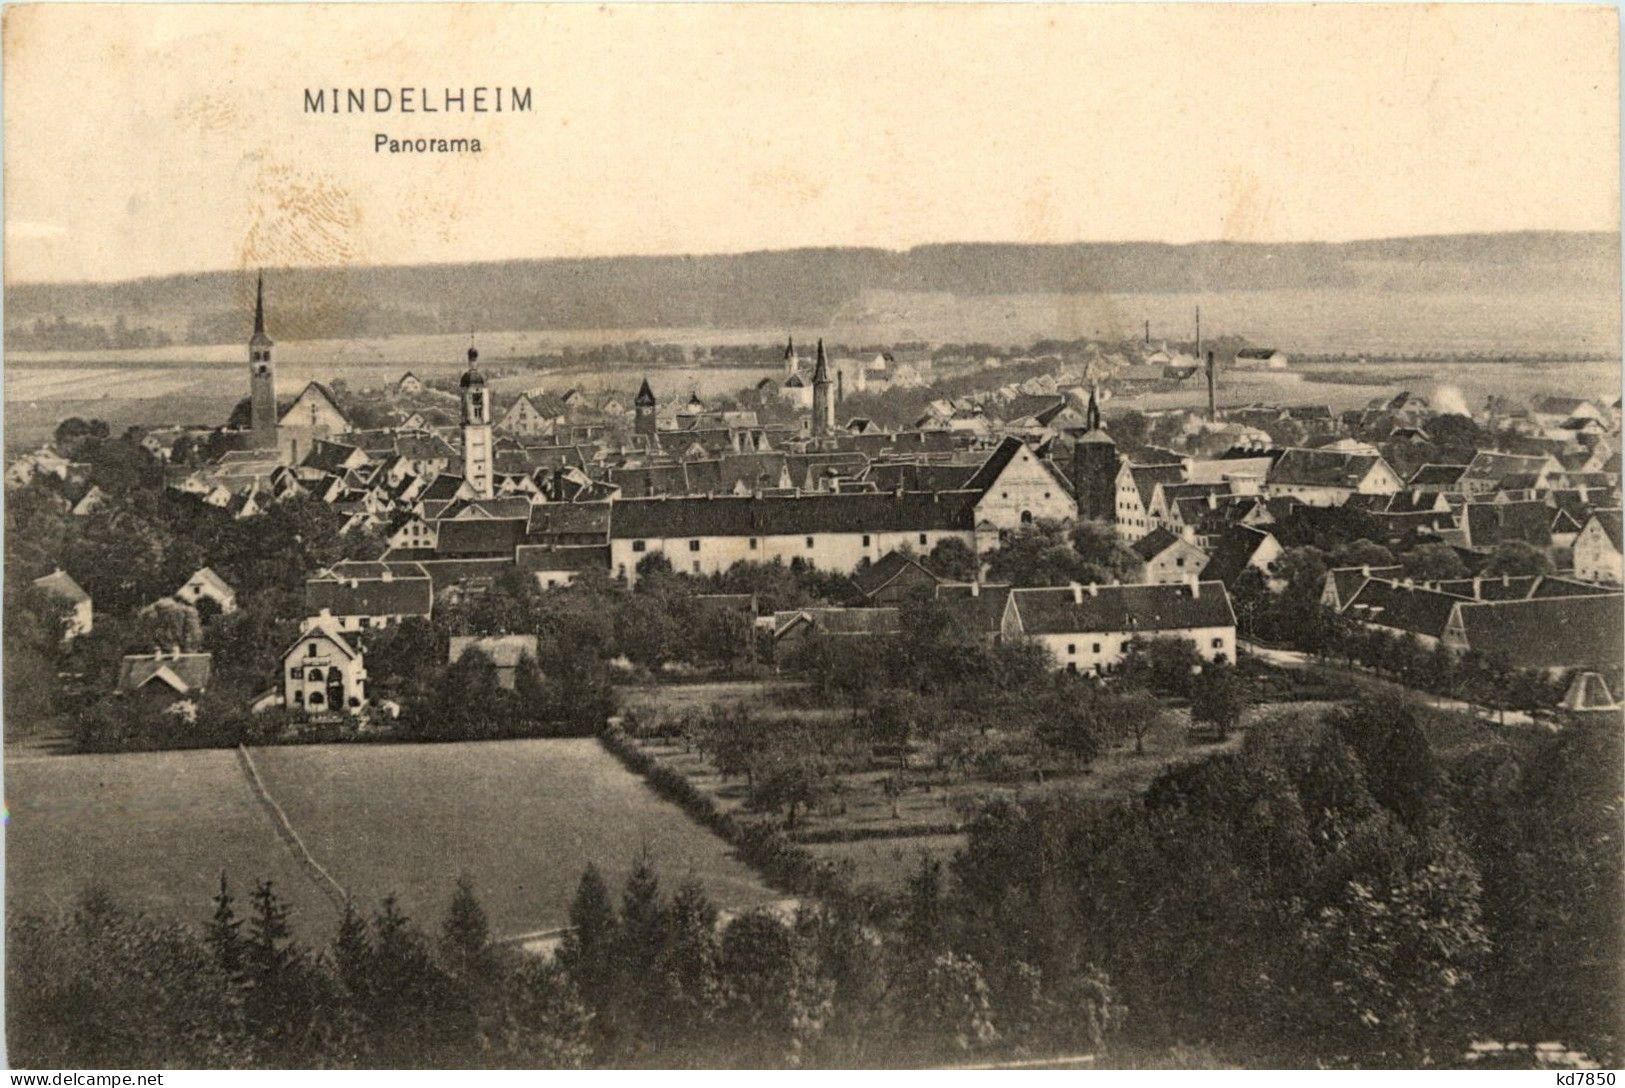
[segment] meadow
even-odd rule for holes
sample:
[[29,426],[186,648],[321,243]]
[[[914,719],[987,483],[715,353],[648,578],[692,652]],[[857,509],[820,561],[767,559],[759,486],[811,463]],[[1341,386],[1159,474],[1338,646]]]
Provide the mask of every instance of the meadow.
[[[672,882],[693,874],[722,908],[740,908],[778,899],[722,842],[651,791],[591,739],[547,739],[439,745],[320,745],[253,750],[260,776],[313,857],[360,906],[371,910],[385,894],[395,894],[411,918],[438,920],[460,873],[471,876],[499,939],[552,930],[564,925],[580,873],[589,861],[597,863],[615,888],[644,849]],[[10,910],[43,910],[65,905],[95,881],[156,916],[189,923],[206,919],[219,874],[225,869],[242,897],[254,880],[269,876],[295,907],[295,928],[308,939],[330,938],[337,909],[293,860],[230,750],[85,756],[7,752],[7,905]]]

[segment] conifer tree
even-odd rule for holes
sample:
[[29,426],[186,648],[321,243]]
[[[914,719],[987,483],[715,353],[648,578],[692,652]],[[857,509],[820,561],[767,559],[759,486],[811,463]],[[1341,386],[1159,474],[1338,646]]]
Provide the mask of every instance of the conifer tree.
[[206,930],[208,943],[214,951],[217,962],[230,978],[236,979],[241,976],[243,965],[242,937],[239,931],[242,923],[236,916],[226,874],[223,870],[220,875],[219,890],[214,898],[215,910]]

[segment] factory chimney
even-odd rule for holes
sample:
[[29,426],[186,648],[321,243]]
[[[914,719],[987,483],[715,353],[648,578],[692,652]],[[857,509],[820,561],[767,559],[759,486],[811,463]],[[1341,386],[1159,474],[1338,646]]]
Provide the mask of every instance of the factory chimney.
[[1207,354],[1206,361],[1206,370],[1208,401],[1208,413],[1209,421],[1217,422],[1216,405],[1215,378],[1215,365],[1214,352],[1210,350]]

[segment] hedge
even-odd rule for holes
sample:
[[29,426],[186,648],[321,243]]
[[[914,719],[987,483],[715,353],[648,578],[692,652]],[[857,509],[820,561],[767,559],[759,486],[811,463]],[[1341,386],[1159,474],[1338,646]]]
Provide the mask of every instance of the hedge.
[[695,786],[686,776],[646,753],[619,725],[608,724],[600,734],[600,742],[632,772],[642,777],[656,793],[680,806],[687,814],[723,838],[774,887],[791,894],[827,896],[849,893],[851,880],[846,867],[820,858],[790,840],[784,833],[764,820],[743,820],[721,810],[711,796]]

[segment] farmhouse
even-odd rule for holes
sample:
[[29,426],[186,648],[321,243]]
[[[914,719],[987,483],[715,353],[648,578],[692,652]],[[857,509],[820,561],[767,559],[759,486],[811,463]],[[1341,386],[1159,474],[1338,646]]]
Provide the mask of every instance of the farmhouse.
[[1001,622],[1002,638],[1028,638],[1047,648],[1058,669],[1074,672],[1098,672],[1120,663],[1127,645],[1140,638],[1183,638],[1193,643],[1198,653],[1208,661],[1235,661],[1235,620],[1228,592],[1220,582],[1201,582],[1193,575],[1179,585],[1096,585],[1010,590]]
[[146,695],[166,704],[188,700],[204,692],[210,682],[212,655],[208,653],[188,653],[175,649],[149,654],[125,655],[121,661],[118,683],[120,693]]

